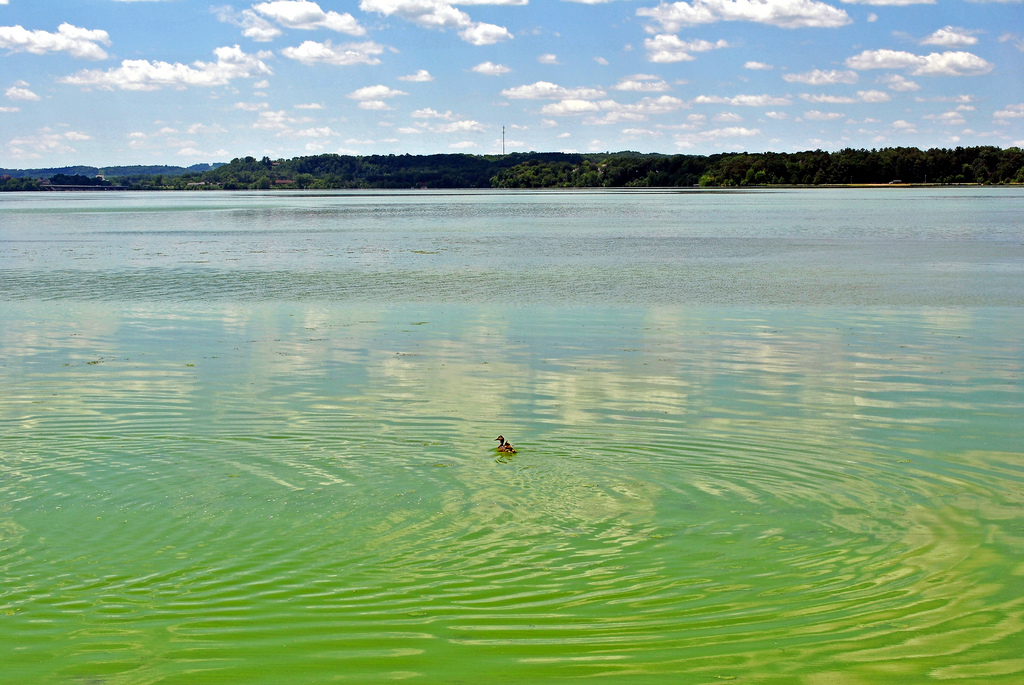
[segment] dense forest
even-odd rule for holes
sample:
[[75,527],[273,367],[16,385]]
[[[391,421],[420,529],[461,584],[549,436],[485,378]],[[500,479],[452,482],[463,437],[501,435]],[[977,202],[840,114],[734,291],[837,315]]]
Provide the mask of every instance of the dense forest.
[[[953,149],[886,148],[877,150],[847,149],[832,153],[820,150],[791,153],[726,153],[707,156],[648,154],[633,152],[599,153],[514,153],[506,155],[475,155],[461,154],[348,156],[329,154],[278,160],[249,157],[233,159],[229,164],[193,167],[188,170],[172,167],[133,167],[107,168],[104,183],[142,190],[271,189],[473,188],[642,187],[714,187],[914,183],[919,184],[1024,184],[1024,152],[1020,148],[960,147]],[[25,172],[6,174],[0,185],[2,190],[43,190],[56,185],[84,185],[98,182],[77,172],[89,167],[70,167],[46,177],[31,178]]]

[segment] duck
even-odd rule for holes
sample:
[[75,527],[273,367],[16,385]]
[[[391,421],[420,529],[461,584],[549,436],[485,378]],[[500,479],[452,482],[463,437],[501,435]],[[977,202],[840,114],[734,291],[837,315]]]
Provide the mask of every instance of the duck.
[[505,438],[503,436],[499,435],[495,440],[500,442],[497,452],[512,453],[516,453],[516,450],[510,442],[506,442]]

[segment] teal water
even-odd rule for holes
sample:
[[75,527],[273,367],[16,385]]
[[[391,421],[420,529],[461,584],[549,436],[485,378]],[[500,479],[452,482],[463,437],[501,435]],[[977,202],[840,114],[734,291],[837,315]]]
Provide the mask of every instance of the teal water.
[[[577,679],[629,683],[831,683],[1020,682],[1024,673],[1024,191],[984,189],[700,193],[5,194],[0,207],[0,683],[552,682]],[[519,451],[499,459],[493,440],[501,432]]]

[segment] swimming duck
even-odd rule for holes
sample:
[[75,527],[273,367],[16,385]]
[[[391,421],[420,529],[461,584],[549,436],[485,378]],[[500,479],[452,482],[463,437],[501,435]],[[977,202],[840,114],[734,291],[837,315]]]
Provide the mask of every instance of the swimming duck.
[[510,442],[506,442],[503,436],[499,435],[495,440],[500,442],[497,452],[512,453],[516,453],[516,450]]

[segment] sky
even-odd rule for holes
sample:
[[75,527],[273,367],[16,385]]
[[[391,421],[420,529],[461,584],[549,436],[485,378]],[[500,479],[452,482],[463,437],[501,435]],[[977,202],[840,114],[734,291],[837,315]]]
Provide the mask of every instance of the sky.
[[1024,146],[1024,5],[1021,1],[913,0],[465,0],[272,0],[226,4],[184,0],[0,0],[0,167],[27,168],[72,165],[189,164],[225,161],[242,156],[282,158],[324,153],[357,154],[501,153],[505,151],[635,151],[690,154],[888,147]]

